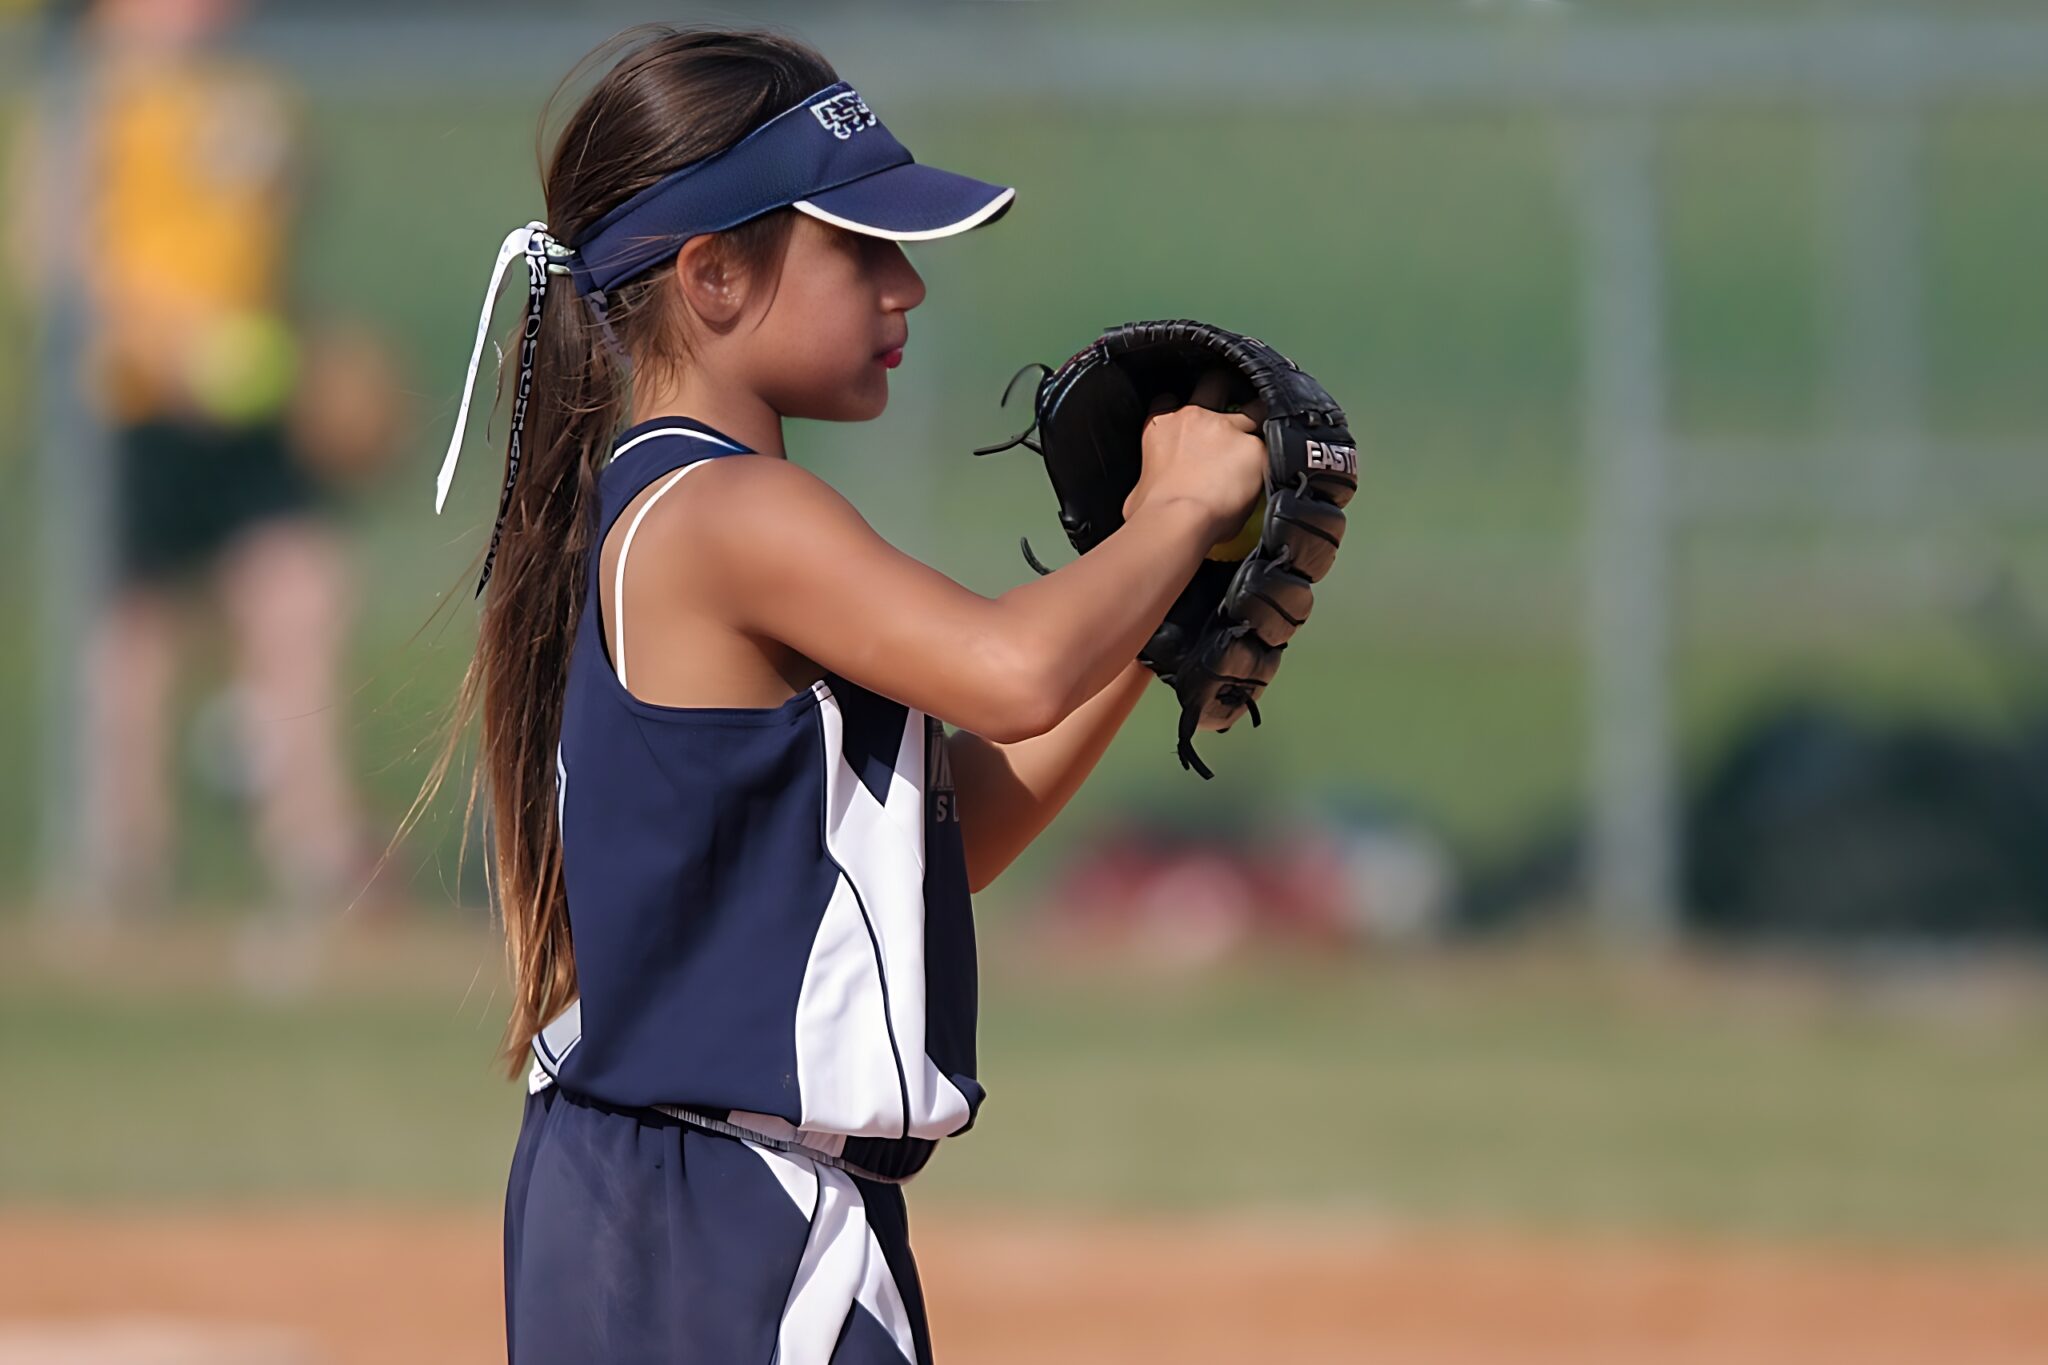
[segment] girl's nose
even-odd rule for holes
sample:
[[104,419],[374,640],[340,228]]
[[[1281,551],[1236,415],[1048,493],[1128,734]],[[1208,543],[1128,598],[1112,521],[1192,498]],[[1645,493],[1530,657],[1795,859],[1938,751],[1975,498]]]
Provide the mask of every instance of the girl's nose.
[[924,299],[926,290],[923,280],[900,245],[892,242],[890,255],[892,272],[885,291],[891,307],[907,310],[914,308]]

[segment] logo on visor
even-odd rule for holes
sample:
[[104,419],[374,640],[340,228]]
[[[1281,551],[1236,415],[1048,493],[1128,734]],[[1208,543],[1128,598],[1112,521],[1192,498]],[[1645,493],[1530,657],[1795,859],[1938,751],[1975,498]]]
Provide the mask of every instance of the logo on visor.
[[832,132],[838,140],[847,140],[856,132],[876,124],[878,120],[856,91],[850,90],[810,106],[811,111],[823,127]]

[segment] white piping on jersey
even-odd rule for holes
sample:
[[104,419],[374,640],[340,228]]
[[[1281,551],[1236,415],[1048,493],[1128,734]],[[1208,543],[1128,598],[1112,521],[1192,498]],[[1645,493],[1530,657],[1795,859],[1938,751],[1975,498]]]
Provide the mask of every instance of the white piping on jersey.
[[672,427],[653,430],[642,434],[616,448],[606,460],[607,465],[628,451],[649,440],[668,435],[679,435],[713,443],[729,450],[743,451],[743,447],[693,429],[682,427]]
[[565,828],[565,804],[567,773],[561,744],[559,738],[556,748],[555,761],[557,780],[557,831],[559,836]]
[[615,591],[612,617],[615,639],[613,651],[616,671],[622,688],[627,686],[625,643],[623,624],[623,595],[625,566],[632,542],[642,521],[657,501],[686,474],[705,465],[709,461],[701,459],[673,472],[654,494],[641,505],[630,523],[615,566]]
[[[615,669],[622,687],[626,686],[623,620],[623,578],[627,553],[641,521],[656,501],[686,473],[705,462],[699,459],[672,474],[656,493],[643,503],[630,524],[616,564],[613,622],[615,638]],[[743,451],[743,447],[686,427],[667,427],[646,432],[617,447],[607,459],[607,464],[644,442],[663,436],[677,435],[708,442],[727,450]]]

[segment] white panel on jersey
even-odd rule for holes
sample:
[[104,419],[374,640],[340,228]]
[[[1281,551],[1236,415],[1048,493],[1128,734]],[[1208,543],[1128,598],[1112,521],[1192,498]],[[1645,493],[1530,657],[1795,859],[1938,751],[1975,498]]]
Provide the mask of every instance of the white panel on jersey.
[[915,1341],[899,1287],[895,1283],[885,1255],[865,1217],[865,1206],[859,1190],[847,1174],[800,1157],[747,1143],[770,1168],[810,1224],[809,1236],[780,1323],[774,1365],[828,1365],[849,1314],[858,1306],[866,1309],[893,1339],[905,1361],[915,1361]]
[[[843,740],[844,716],[828,687],[820,686],[820,702],[826,782],[825,839],[828,851],[856,890],[879,949],[886,982],[886,1017],[901,1058],[909,1108],[905,1127],[877,1134],[864,1129],[840,1129],[861,1135],[942,1139],[968,1123],[972,1111],[964,1095],[933,1065],[925,1052],[924,866],[926,743],[927,730],[923,712],[906,706],[886,802],[878,801],[845,759]],[[813,1076],[834,1065],[846,1043],[840,1038],[814,1038],[807,1049],[800,1003],[798,1041],[799,1089],[804,1098],[805,1127],[839,1128],[821,1109],[814,1112],[810,1096]],[[816,945],[803,990],[810,991],[809,972],[819,964]]]
[[561,1062],[584,1041],[584,997],[575,997],[563,1011],[545,1023],[532,1039],[532,1053],[552,1077],[561,1074]]
[[887,1011],[872,939],[851,882],[840,874],[823,915],[801,983],[795,1014],[795,1045],[803,1127],[857,1135],[895,1138],[902,1135],[902,1094],[895,1055],[887,1029]]

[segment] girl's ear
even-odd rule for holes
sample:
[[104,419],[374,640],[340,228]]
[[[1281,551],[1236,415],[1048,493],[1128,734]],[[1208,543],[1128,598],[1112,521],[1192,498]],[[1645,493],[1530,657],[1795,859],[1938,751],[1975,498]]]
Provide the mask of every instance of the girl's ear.
[[689,239],[679,251],[676,260],[678,286],[690,309],[714,328],[723,328],[738,316],[745,303],[745,278],[729,266],[727,255],[710,234],[700,234]]

